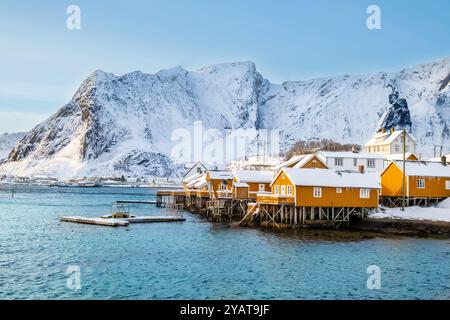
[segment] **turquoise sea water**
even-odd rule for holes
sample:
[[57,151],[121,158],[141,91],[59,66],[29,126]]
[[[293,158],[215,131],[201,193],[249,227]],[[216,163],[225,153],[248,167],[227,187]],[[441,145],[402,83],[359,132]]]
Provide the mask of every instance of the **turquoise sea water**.
[[[142,200],[155,199],[155,189],[103,188],[84,189],[76,188],[18,187],[15,198],[11,198],[11,186],[0,186],[0,298],[7,299],[315,299],[450,299],[450,241],[407,238],[395,239],[380,238],[361,240],[341,239],[337,241],[305,234],[283,234],[254,229],[231,228],[224,225],[215,225],[186,212],[187,222],[175,223],[139,224],[116,228],[60,223],[58,217],[64,215],[80,215],[97,216],[109,213],[115,200],[136,199]],[[372,264],[381,268],[381,290],[367,289],[367,268]],[[76,265],[81,271],[81,290],[67,288],[67,267]],[[163,214],[166,209],[144,206],[131,206],[132,214]]]

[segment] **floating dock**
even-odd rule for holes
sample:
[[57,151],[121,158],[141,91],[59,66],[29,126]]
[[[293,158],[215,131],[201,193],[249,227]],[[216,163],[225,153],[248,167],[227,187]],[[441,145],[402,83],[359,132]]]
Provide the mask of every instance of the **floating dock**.
[[139,217],[133,217],[125,219],[126,220],[130,223],[147,223],[166,222],[174,222],[183,221],[187,220],[184,217],[180,216],[143,216]]
[[94,225],[116,227],[123,226],[127,226],[131,223],[151,223],[174,222],[179,222],[187,220],[182,216],[145,216],[125,218],[118,219],[102,217],[98,218],[93,218],[77,216],[70,217],[62,217],[59,219],[63,222],[68,222],[84,224],[90,224]]
[[132,200],[120,200],[116,201],[116,204],[141,204],[152,205],[156,205],[158,204],[157,201],[150,201]]
[[122,219],[114,219],[96,218],[92,218],[77,216],[73,216],[69,217],[62,217],[59,219],[63,222],[70,222],[74,223],[87,224],[103,226],[117,227],[122,226],[127,226],[129,225],[129,221]]

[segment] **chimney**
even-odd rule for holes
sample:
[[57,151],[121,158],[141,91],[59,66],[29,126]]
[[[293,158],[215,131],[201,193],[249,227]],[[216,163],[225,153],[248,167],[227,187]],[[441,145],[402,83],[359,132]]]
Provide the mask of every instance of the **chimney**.
[[358,150],[357,152],[355,145],[354,147],[353,145],[351,149],[352,153],[358,153]]
[[442,156],[441,158],[441,162],[445,167],[447,164],[447,160],[446,156]]
[[365,172],[365,168],[364,165],[359,165],[358,168],[360,173],[364,173]]

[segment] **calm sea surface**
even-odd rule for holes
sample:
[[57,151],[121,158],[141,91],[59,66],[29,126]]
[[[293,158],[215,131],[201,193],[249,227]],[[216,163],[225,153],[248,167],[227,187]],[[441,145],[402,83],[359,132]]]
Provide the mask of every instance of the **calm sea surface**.
[[[18,187],[15,197],[11,198],[11,186],[0,186],[0,299],[317,299],[450,299],[450,241],[407,238],[395,239],[378,238],[361,240],[357,237],[333,237],[308,233],[283,234],[253,229],[243,229],[211,224],[192,214],[186,213],[187,222],[175,223],[139,224],[116,228],[60,223],[58,217],[64,215],[99,216],[110,212],[112,204],[117,200],[135,199],[146,200],[155,198],[155,189],[97,188],[90,189],[74,188]],[[381,268],[381,290],[367,289],[367,267],[375,264]],[[81,272],[81,290],[68,289],[66,271],[69,266],[76,266]],[[160,215],[170,210],[146,206],[131,206],[132,214]]]

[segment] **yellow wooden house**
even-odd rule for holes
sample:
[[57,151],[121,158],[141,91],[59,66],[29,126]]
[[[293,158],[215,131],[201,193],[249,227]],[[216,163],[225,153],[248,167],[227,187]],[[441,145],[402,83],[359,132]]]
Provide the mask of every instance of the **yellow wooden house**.
[[227,171],[207,171],[205,178],[207,184],[207,188],[210,194],[210,197],[223,198],[227,198],[232,196],[232,188],[233,176],[231,172]]
[[271,195],[259,194],[256,202],[270,204],[287,204],[299,207],[359,208],[377,208],[379,199],[380,179],[378,173],[374,172],[358,172],[312,169],[283,168],[276,176],[271,184]]
[[[402,204],[403,190],[407,199],[406,205],[427,205],[435,200],[438,201],[445,198],[450,197],[450,166],[446,163],[422,161],[405,161],[405,176],[403,173],[403,161],[392,161],[381,174],[382,196],[383,204],[390,206],[399,206]],[[403,177],[405,177],[405,183],[403,187]]]
[[237,199],[256,199],[258,193],[263,193],[265,192],[270,193],[271,189],[270,185],[276,173],[275,171],[268,171],[246,170],[242,170],[234,172],[233,185],[233,197]]

